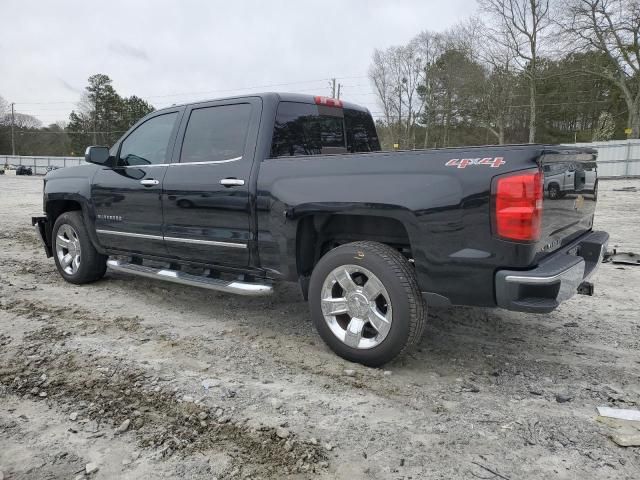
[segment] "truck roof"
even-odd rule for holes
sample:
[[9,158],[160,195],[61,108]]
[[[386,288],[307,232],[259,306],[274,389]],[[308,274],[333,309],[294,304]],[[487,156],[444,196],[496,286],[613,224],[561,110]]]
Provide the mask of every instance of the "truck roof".
[[[157,110],[159,111],[180,106],[184,106],[208,102],[226,100],[233,100],[249,98],[259,98],[276,102],[282,101],[315,104],[315,95],[307,94],[280,92],[264,92],[262,93],[253,93],[233,96],[212,98],[191,102],[176,104]],[[343,107],[348,109],[369,112],[368,108],[346,101],[342,101]]]

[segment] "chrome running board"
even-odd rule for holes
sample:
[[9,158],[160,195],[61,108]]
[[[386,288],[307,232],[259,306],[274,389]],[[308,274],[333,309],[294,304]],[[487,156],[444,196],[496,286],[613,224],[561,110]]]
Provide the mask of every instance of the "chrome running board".
[[230,281],[203,276],[190,274],[174,270],[150,267],[117,260],[108,260],[107,265],[112,270],[150,278],[168,281],[181,284],[247,296],[262,296],[271,294],[273,290],[272,285],[265,283],[254,283],[238,281]]

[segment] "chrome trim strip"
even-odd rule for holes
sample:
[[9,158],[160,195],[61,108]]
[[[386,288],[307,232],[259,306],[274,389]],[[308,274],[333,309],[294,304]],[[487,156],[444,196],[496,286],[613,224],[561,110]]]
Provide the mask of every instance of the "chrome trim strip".
[[240,156],[229,159],[212,161],[198,162],[187,162],[165,163],[159,164],[137,165],[133,165],[117,167],[118,168],[144,168],[163,167],[174,166],[197,165],[204,165],[219,164],[233,162],[241,160],[244,157]]
[[163,240],[163,237],[154,235],[125,232],[111,230],[97,229],[96,228],[96,232],[101,234],[105,234],[121,236],[139,238],[143,238],[157,240]]
[[233,248],[246,249],[248,244],[242,243],[227,242],[193,239],[174,237],[165,237],[153,235],[117,231],[111,230],[97,229],[96,232],[100,234],[104,234],[122,236],[126,237],[141,238],[156,240],[163,240],[173,242],[216,246]]
[[234,248],[245,249],[247,248],[247,244],[242,243],[226,242],[206,240],[195,239],[191,239],[175,237],[170,237],[164,236],[165,241],[195,244],[210,245],[217,246]]
[[239,157],[235,157],[230,159],[211,161],[199,162],[179,162],[170,164],[170,166],[196,165],[205,165],[212,164],[227,163],[241,160],[244,157],[240,156]]

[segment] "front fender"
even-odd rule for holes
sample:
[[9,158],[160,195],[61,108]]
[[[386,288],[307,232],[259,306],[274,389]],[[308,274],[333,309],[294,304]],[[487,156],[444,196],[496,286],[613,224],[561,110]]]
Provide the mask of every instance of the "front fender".
[[51,206],[58,202],[72,202],[80,205],[83,218],[90,239],[95,248],[101,253],[105,253],[99,242],[95,230],[95,207],[91,197],[91,183],[97,168],[93,165],[84,165],[82,166],[62,169],[50,172],[45,178],[44,197],[44,208],[52,228],[56,218],[61,213]]

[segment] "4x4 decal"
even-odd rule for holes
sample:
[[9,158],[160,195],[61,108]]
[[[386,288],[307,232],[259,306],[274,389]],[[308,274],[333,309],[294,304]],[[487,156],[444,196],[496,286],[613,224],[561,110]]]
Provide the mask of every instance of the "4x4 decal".
[[445,165],[460,168],[465,168],[470,165],[487,165],[493,168],[497,168],[506,163],[503,157],[486,157],[484,158],[472,158],[452,159],[448,161]]

